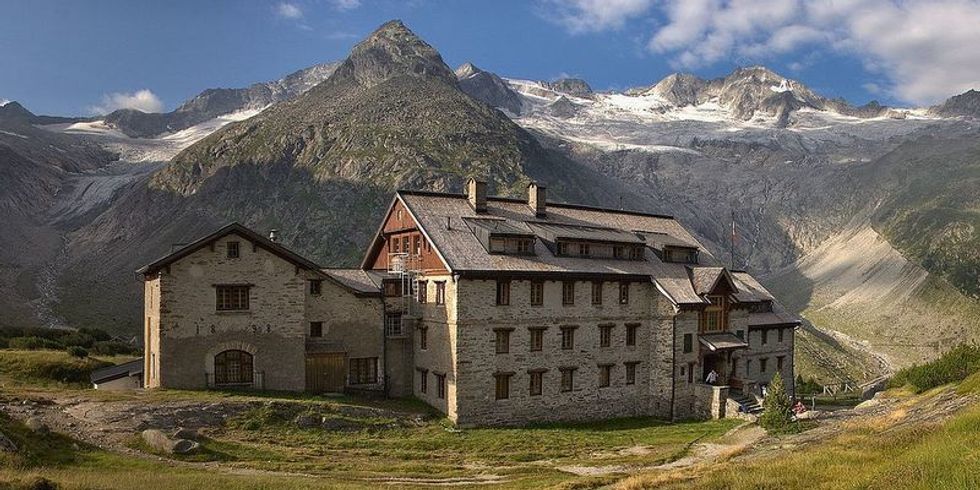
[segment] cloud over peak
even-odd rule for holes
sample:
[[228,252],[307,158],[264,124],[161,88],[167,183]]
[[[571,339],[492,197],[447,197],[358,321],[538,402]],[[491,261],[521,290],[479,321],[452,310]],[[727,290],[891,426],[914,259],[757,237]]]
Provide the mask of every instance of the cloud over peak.
[[742,65],[767,62],[779,56],[797,55],[802,58],[821,52],[857,58],[871,72],[882,76],[881,91],[907,102],[929,104],[980,85],[980,9],[980,0],[660,0],[656,2],[641,0],[543,0],[542,6],[551,6],[551,16],[571,33],[596,32],[618,28],[631,18],[643,18],[656,26],[648,34],[646,47],[650,52],[667,56],[675,68],[691,70],[727,61]]
[[149,113],[158,112],[163,112],[164,105],[160,98],[151,91],[146,89],[130,93],[119,92],[103,95],[101,104],[89,107],[89,111],[94,114],[98,115],[107,114],[116,110],[123,109],[131,109]]
[[303,17],[303,12],[301,8],[295,4],[286,2],[283,2],[276,5],[275,11],[278,16],[288,19],[299,19]]

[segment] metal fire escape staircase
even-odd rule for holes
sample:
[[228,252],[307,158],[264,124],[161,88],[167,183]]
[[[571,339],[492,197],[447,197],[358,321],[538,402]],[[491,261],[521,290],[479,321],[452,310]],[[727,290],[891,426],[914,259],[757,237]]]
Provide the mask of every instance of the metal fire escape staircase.
[[392,305],[401,311],[402,328],[407,333],[408,329],[414,327],[422,312],[417,296],[418,290],[418,281],[423,273],[420,255],[406,252],[393,252],[388,254],[388,275],[398,282],[400,295],[393,303],[398,303]]

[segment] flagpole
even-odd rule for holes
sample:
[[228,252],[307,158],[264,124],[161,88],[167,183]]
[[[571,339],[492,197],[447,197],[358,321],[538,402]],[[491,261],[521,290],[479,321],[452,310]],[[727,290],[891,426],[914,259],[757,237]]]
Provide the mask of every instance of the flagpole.
[[735,217],[735,213],[733,208],[731,214],[731,238],[730,243],[731,265],[731,270],[735,270],[735,236],[736,232]]

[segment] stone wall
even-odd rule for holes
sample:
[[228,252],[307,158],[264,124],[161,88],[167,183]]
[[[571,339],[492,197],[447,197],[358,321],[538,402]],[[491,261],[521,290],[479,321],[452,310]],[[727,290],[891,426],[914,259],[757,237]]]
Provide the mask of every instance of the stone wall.
[[[509,305],[495,305],[497,281],[461,279],[458,288],[458,336],[456,356],[459,361],[456,381],[458,398],[457,423],[463,426],[486,425],[519,425],[531,422],[562,420],[588,420],[615,417],[647,415],[650,405],[652,344],[663,340],[654,338],[654,306],[660,297],[651,283],[631,283],[628,305],[618,304],[619,282],[604,282],[602,305],[591,305],[591,281],[576,281],[574,305],[562,305],[562,281],[545,281],[544,300],[541,306],[530,305],[530,280],[511,280]],[[496,375],[509,374],[510,387],[507,399],[496,399]],[[530,352],[531,328],[544,328],[542,352]],[[530,395],[530,370],[542,370],[542,395]],[[574,368],[574,388],[567,392],[561,390],[561,368]],[[496,334],[498,330],[510,331],[508,353],[496,353]],[[562,327],[574,328],[574,348],[566,350],[561,345]],[[629,322],[638,324],[636,346],[626,346],[626,326]],[[610,347],[600,347],[600,325],[611,325]],[[611,365],[610,387],[599,387],[601,365]],[[626,385],[626,363],[636,363],[635,383]]]
[[[207,387],[207,377],[213,374],[213,356],[223,350],[238,349],[252,353],[257,385],[265,389],[298,391],[305,389],[305,339],[308,326],[305,317],[305,296],[308,290],[306,274],[292,264],[260,247],[253,247],[247,239],[231,234],[173,263],[161,273],[159,280],[162,292],[160,297],[158,334],[159,349],[150,348],[151,356],[155,356],[159,365],[159,382],[150,381],[149,386],[188,389],[198,389]],[[216,312],[215,284],[251,284],[249,310],[240,312]],[[226,251],[229,240],[240,243],[240,258],[228,258]]]
[[[353,385],[352,388],[363,390],[382,390],[383,384],[382,375],[385,371],[386,363],[383,345],[384,338],[383,307],[381,299],[377,297],[358,297],[351,290],[328,279],[323,279],[321,283],[321,291],[319,295],[306,294],[305,311],[305,344],[308,352],[332,352],[345,353],[345,373],[349,386],[350,360],[357,358],[378,358],[378,383]],[[310,336],[310,322],[322,322],[322,336],[315,338]],[[305,274],[310,280],[317,276],[310,272]]]
[[[420,319],[416,324],[412,342],[414,368],[412,373],[413,381],[413,392],[416,397],[442,412],[455,422],[457,418],[456,405],[457,392],[456,388],[457,300],[457,283],[448,275],[426,276],[427,284],[426,303],[418,305]],[[446,305],[435,304],[436,292],[436,282],[445,282]],[[445,376],[446,392],[443,398],[438,397],[437,374]],[[420,343],[421,329],[425,329],[426,348],[422,349]],[[427,380],[427,388],[425,392],[421,391],[423,375]]]
[[[762,328],[752,327],[747,332],[747,341],[751,347],[741,353],[738,364],[739,375],[754,386],[753,393],[760,394],[758,387],[764,384],[768,384],[777,370],[778,358],[783,356],[783,368],[781,373],[788,392],[792,395],[794,391],[794,328],[790,327],[770,328]],[[762,359],[767,359],[766,370],[762,372]],[[779,341],[779,329],[783,330],[783,341]],[[767,342],[763,344],[763,336],[767,337]]]
[[161,281],[159,277],[145,280],[144,287],[144,388],[155,388],[161,386],[159,365],[160,341],[159,331],[160,319]]
[[[699,312],[694,310],[680,310],[673,320],[674,330],[674,402],[673,419],[686,419],[696,417],[696,396],[695,389],[699,382],[699,356],[700,344],[698,339],[699,317]],[[685,352],[684,345],[685,335],[691,335],[692,347],[689,352]]]

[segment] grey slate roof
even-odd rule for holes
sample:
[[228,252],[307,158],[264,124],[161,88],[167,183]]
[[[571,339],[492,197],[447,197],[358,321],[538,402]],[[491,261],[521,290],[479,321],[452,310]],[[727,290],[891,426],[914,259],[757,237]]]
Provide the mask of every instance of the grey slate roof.
[[736,349],[749,348],[749,344],[734,334],[729,332],[719,332],[721,333],[699,334],[699,342],[712,351],[716,351]]
[[144,358],[138,358],[138,359],[117,365],[95,370],[90,375],[90,379],[93,384],[103,383],[125,377],[134,376],[138,375],[142,377],[144,366]]
[[379,276],[372,272],[359,269],[323,269],[320,271],[338,283],[358,293],[366,295],[379,295],[381,280]]
[[[640,261],[555,256],[540,240],[535,242],[535,256],[488,254],[463,220],[474,218],[493,218],[506,220],[507,227],[541,226],[542,221],[552,228],[595,229],[606,237],[620,239],[627,235],[642,243],[630,230],[644,230],[649,233],[663,233],[686,243],[699,243],[676,220],[668,216],[549,203],[546,218],[539,218],[524,200],[488,198],[487,212],[478,214],[472,209],[464,195],[406,191],[399,191],[398,196],[418,222],[452,272],[539,273],[564,273],[645,276],[651,278],[675,303],[700,304],[705,301],[694,292],[685,264],[664,263],[652,253],[646,253],[646,260]],[[705,259],[712,260],[704,247],[699,246]],[[450,225],[447,230],[447,217]]]
[[735,271],[731,273],[738,290],[735,294],[736,299],[741,302],[769,301],[773,301],[774,297],[753,277],[744,271]]

